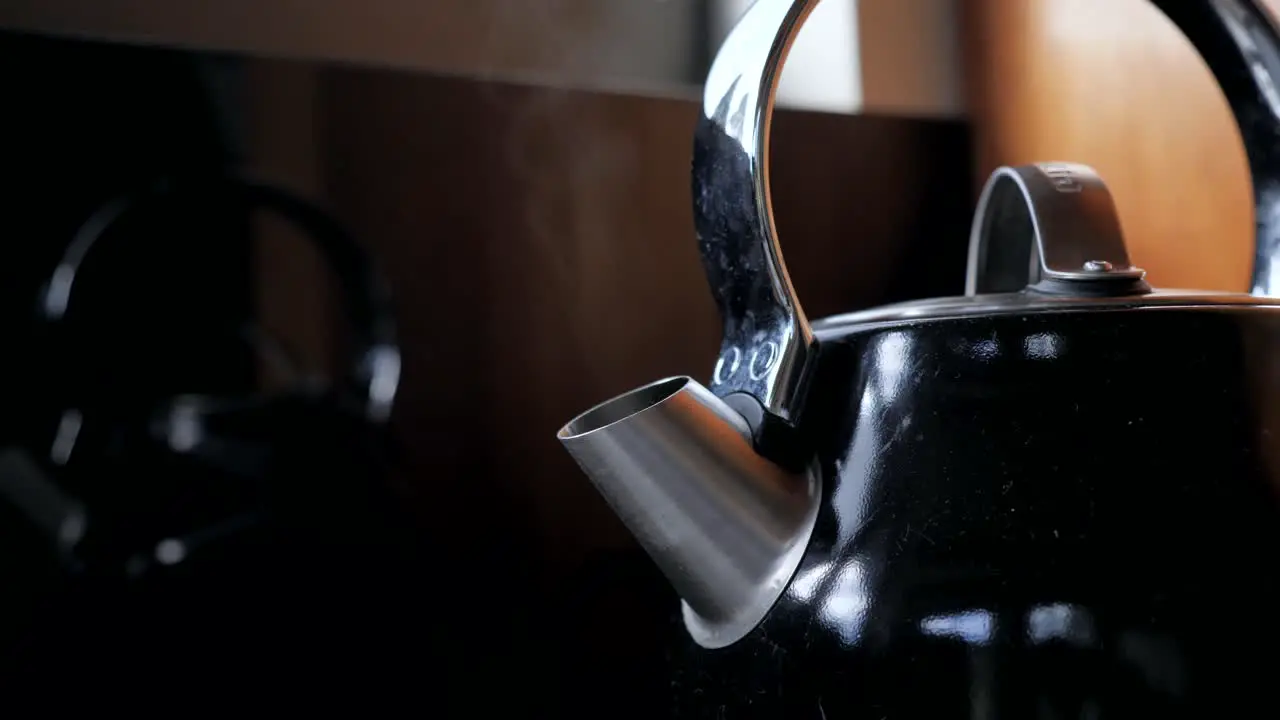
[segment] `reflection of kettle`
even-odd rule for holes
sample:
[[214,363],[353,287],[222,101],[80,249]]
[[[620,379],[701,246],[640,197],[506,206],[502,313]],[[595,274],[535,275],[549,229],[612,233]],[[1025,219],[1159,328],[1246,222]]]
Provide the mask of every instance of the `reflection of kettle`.
[[[311,686],[335,678],[349,691],[366,694],[375,682],[385,696],[388,679],[403,667],[398,650],[424,651],[422,551],[413,516],[388,480],[397,447],[389,425],[401,371],[393,298],[374,256],[323,209],[289,191],[232,176],[184,177],[155,183],[103,206],[85,222],[67,249],[37,303],[48,346],[42,357],[52,379],[31,416],[58,420],[52,427],[30,420],[32,441],[0,450],[0,521],[8,541],[1,576],[26,607],[11,603],[0,625],[0,683],[12,692],[49,676],[70,688],[146,677],[154,686],[217,689],[222,698],[289,694],[291,704],[305,702],[278,669],[287,667]],[[139,237],[120,231],[137,218],[187,223],[245,219],[263,210],[291,223],[334,272],[350,340],[350,360],[332,380],[300,376],[282,387],[255,390],[175,371],[152,383],[150,373],[189,353],[167,353],[175,334],[128,322],[103,329],[91,285],[104,253],[128,249]],[[52,444],[40,431],[57,427]],[[121,337],[137,340],[116,352]]]
[[[21,492],[28,504],[38,497],[48,501],[39,512],[27,506],[29,516],[64,515],[66,523],[83,524],[82,505],[92,508],[93,537],[119,542],[127,537],[136,548],[115,548],[93,561],[77,558],[92,573],[134,575],[175,563],[160,561],[161,548],[182,548],[172,556],[186,563],[199,544],[206,549],[245,529],[242,515],[258,506],[286,477],[293,486],[290,455],[324,453],[316,438],[342,425],[346,446],[380,446],[399,382],[400,356],[390,290],[368,251],[320,207],[283,189],[230,175],[205,178],[165,179],[104,204],[81,225],[39,296],[38,309],[49,349],[45,364],[54,381],[40,396],[55,421],[56,432],[39,438],[60,487],[78,502],[53,503],[61,492]],[[76,310],[93,302],[81,288],[101,256],[133,239],[119,230],[139,216],[175,213],[185,221],[248,217],[255,211],[267,211],[293,224],[335,272],[355,347],[348,369],[331,383],[300,376],[285,390],[268,393],[193,392],[190,386],[151,388],[137,380],[171,359],[161,348],[172,341],[169,333],[154,333],[119,357],[103,358],[102,335],[81,337],[87,324]],[[289,489],[283,507],[311,504],[327,488],[346,494],[353,483],[344,482],[311,482]],[[0,483],[0,496],[17,500],[8,489],[38,485],[40,473],[29,467]],[[95,545],[76,535],[80,553]],[[47,521],[53,541],[62,531]],[[351,503],[346,495],[334,508]]]
[[1280,301],[1272,265],[1280,256],[1280,35],[1259,4],[1245,0],[1157,1],[1208,61],[1238,120],[1254,176],[1258,239],[1253,295],[1153,290],[1129,260],[1110,193],[1091,169],[1068,162],[1001,169],[987,182],[973,224],[966,296],[906,303],[808,323],[796,299],[777,245],[769,196],[767,154],[774,90],[787,49],[817,0],[757,0],[725,41],[709,75],[693,152],[694,215],[705,270],[724,321],[724,340],[708,388],[687,377],[665,379],[607,401],[566,424],[558,436],[680,593],[687,639],[674,683],[682,715],[726,717],[857,718],[1208,717],[1271,700],[1280,630],[1270,619],[1280,597],[1280,417],[1270,409],[1280,401]]

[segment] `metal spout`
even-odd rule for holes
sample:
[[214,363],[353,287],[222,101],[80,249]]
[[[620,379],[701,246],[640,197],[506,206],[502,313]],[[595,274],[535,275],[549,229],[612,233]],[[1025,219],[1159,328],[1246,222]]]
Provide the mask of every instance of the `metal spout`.
[[778,599],[799,564],[813,529],[819,503],[818,474],[793,474],[757,454],[751,444],[749,427],[741,416],[702,385],[687,377],[673,377],[646,385],[602,403],[569,422],[557,434],[562,443],[682,597],[685,624],[693,639],[704,647],[719,648],[736,642],[757,626]]

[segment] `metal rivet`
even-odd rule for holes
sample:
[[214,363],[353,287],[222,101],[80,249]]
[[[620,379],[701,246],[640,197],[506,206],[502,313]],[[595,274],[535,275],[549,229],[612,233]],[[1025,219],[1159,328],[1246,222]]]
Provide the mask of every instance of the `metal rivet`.
[[1103,273],[1112,271],[1114,268],[1113,264],[1104,260],[1089,260],[1084,263],[1083,269],[1088,272],[1096,272]]
[[773,341],[767,341],[753,351],[748,371],[752,380],[761,380],[774,365],[779,355],[779,346]]
[[742,351],[736,347],[732,346],[717,361],[713,374],[713,381],[715,385],[719,385],[723,384],[733,377],[739,369],[742,356]]

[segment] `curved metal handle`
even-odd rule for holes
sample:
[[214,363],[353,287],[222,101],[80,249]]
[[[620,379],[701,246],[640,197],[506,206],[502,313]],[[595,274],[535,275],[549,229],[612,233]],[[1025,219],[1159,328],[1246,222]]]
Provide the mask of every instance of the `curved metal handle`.
[[796,412],[815,340],[793,289],[777,241],[769,193],[768,140],[778,75],[796,33],[818,0],[758,0],[742,17],[721,46],[708,75],[694,142],[693,187],[695,225],[705,270],[723,319],[724,337],[710,387],[719,397],[741,392],[755,397],[769,414],[790,422]]
[[[708,75],[695,137],[692,176],[695,225],[706,274],[722,316],[724,337],[710,388],[721,398],[741,392],[754,397],[768,414],[791,424],[800,408],[816,342],[789,279],[775,231],[768,181],[769,130],[782,63],[802,24],[820,0],[756,0],[723,42]],[[1256,257],[1251,291],[1261,295],[1280,295],[1280,65],[1280,36],[1273,21],[1256,0],[1152,0],[1185,34],[1208,64],[1231,106],[1245,144],[1253,180],[1257,216]]]
[[979,198],[971,233],[966,284],[966,295],[1034,290],[1051,294],[1098,295],[1138,294],[1151,291],[1143,279],[1146,272],[1130,263],[1114,201],[1106,185],[1091,167],[1072,163],[1047,163],[999,168],[990,177]]

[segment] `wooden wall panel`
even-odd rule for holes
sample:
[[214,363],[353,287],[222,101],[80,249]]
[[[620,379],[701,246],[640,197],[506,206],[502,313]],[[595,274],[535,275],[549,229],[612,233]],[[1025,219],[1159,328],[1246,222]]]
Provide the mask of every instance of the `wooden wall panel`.
[[[697,99],[713,48],[753,0],[365,0],[188,0],[179,4],[144,0],[7,0],[0,4],[0,27],[20,31],[239,54],[252,57],[338,63],[564,87],[607,90]],[[807,108],[956,117],[961,115],[954,15],[959,0],[825,0],[816,22],[801,33],[793,49],[796,79],[782,78],[781,104]]]
[[[343,320],[333,305],[333,281],[320,253],[300,236],[297,229],[280,218],[266,213],[255,219],[256,242],[253,250],[255,266],[269,271],[256,273],[255,296],[261,325],[284,344],[302,366],[300,371],[326,374],[335,371],[337,324]],[[319,69],[312,65],[294,63],[246,62],[247,92],[244,105],[248,174],[264,181],[282,185],[308,199],[324,203],[325,194],[321,149],[318,144],[323,118],[318,111]],[[265,388],[293,382],[293,378],[280,377],[278,369],[263,361],[259,371]]]
[[1080,161],[1096,168],[1114,193],[1134,261],[1147,269],[1155,285],[1247,291],[1252,262],[1252,212],[1250,183],[1243,147],[1226,103],[1206,66],[1174,25],[1146,0],[968,0],[963,13],[969,111],[975,132],[977,171],[981,180],[998,165],[1050,160]]

